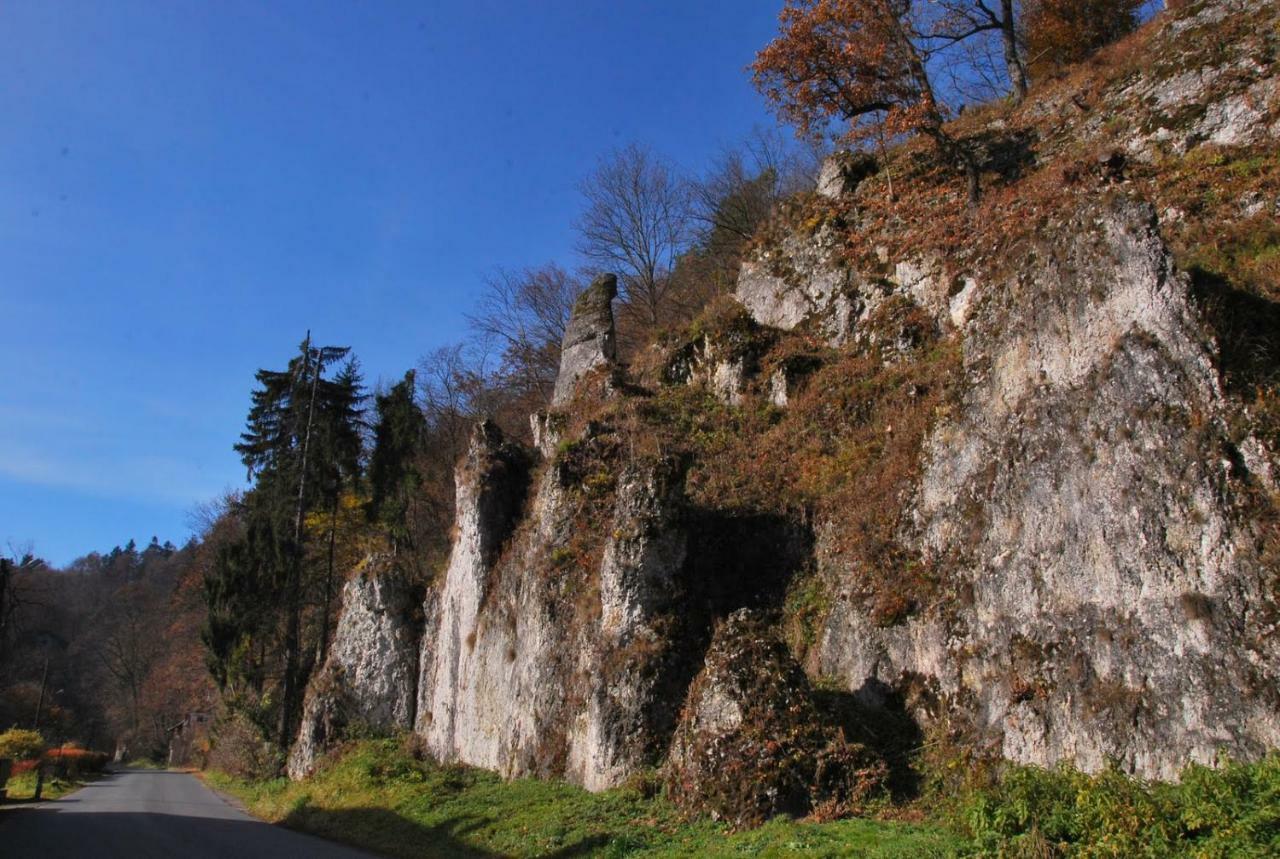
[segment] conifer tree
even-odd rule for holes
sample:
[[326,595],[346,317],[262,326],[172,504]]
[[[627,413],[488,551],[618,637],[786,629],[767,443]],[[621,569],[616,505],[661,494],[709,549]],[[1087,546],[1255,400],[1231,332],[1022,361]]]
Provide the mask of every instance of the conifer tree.
[[369,472],[371,497],[370,517],[385,528],[395,552],[408,543],[410,536],[408,521],[409,504],[422,479],[415,461],[426,431],[426,419],[414,400],[415,374],[411,369],[405,375],[403,380],[375,398],[377,420],[374,430],[374,443]]
[[[358,479],[361,454],[361,382],[357,364],[349,360],[334,378],[326,378],[326,370],[349,355],[348,347],[313,346],[309,333],[285,371],[258,370],[245,430],[235,447],[255,484],[244,500],[245,535],[241,543],[219,556],[206,587],[210,600],[207,640],[214,674],[222,687],[235,677],[228,665],[248,646],[257,645],[261,653],[279,654],[282,659],[277,736],[282,745],[288,744],[306,672],[303,664],[302,620],[307,582],[303,569],[306,513],[336,498],[344,483]],[[232,616],[247,605],[265,609],[259,624],[257,611],[244,621]],[[264,643],[278,634],[279,646],[266,651]],[[326,596],[331,589],[332,569],[326,577]]]

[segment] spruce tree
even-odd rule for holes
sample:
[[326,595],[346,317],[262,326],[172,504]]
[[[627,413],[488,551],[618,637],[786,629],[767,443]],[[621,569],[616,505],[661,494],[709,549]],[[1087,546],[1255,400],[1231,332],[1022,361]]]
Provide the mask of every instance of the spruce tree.
[[[285,371],[259,369],[244,432],[235,447],[255,484],[245,499],[246,542],[221,556],[206,587],[211,599],[207,645],[221,686],[234,679],[226,667],[248,635],[264,643],[268,628],[283,626],[277,647],[262,652],[279,653],[282,660],[277,731],[280,745],[288,745],[305,677],[302,659],[302,613],[307,602],[303,569],[306,513],[331,505],[344,484],[358,479],[361,454],[361,379],[355,360],[349,360],[333,378],[326,378],[326,370],[349,355],[348,347],[314,346],[309,333]],[[264,609],[261,625],[251,617],[242,622],[229,616],[248,605]],[[332,587],[331,568],[326,580],[326,604]]]
[[409,504],[422,480],[415,461],[426,432],[426,419],[414,400],[415,374],[411,369],[400,382],[375,398],[377,418],[374,430],[374,442],[369,471],[370,493],[370,518],[382,526],[391,540],[394,552],[408,544],[411,532],[408,524]]

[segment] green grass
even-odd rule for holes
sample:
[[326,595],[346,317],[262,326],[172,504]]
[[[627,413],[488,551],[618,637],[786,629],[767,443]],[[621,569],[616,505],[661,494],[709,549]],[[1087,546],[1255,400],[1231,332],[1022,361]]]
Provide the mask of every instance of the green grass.
[[1009,767],[998,785],[967,798],[962,815],[981,855],[1004,856],[1229,857],[1280,857],[1280,752],[1252,764],[1224,761],[1215,769],[1193,764],[1182,771],[1180,783],[1143,782],[1111,769],[1089,776],[1067,767],[1048,770],[1032,767]]
[[[1224,761],[1218,767],[1188,766],[1177,784],[1141,781],[1111,770],[1088,776],[1068,767],[1052,769],[1007,765],[993,785],[948,791],[936,799],[922,824],[867,818],[818,823],[778,818],[753,831],[733,832],[710,820],[684,818],[667,802],[627,788],[593,794],[564,783],[529,780],[506,781],[481,770],[416,761],[394,739],[357,742],[306,782],[244,782],[214,771],[204,775],[211,785],[239,797],[256,816],[394,857],[612,857],[745,856],[970,857],[1268,857],[1280,855],[1280,751],[1252,764]],[[910,807],[919,816],[924,804]]]
[[149,758],[136,758],[123,765],[127,768],[134,769],[165,770],[168,769],[167,765]]
[[[23,801],[33,799],[36,783],[36,775],[33,770],[10,777],[4,786],[7,801]],[[81,787],[87,779],[70,779],[45,775],[41,798],[47,800],[57,799]]]
[[489,856],[520,857],[551,856],[649,857],[704,856],[825,856],[920,857],[956,855],[964,846],[960,838],[942,826],[859,819],[820,824],[777,819],[753,831],[733,833],[711,820],[686,820],[661,798],[646,798],[635,790],[621,789],[594,794],[563,783],[529,780],[506,782],[491,773],[460,767],[445,767],[412,759],[392,740],[360,742],[303,784],[283,780],[249,783],[217,773],[205,774],[210,784],[241,799],[252,813],[271,821],[397,857]]

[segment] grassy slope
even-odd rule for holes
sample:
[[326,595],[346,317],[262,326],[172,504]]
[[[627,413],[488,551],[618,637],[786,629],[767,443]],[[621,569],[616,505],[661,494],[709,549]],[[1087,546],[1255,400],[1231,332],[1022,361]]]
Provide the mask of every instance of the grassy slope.
[[397,857],[476,856],[786,856],[922,857],[956,855],[963,843],[943,827],[861,819],[819,824],[778,819],[751,832],[731,833],[712,821],[684,821],[662,798],[647,799],[632,789],[593,794],[563,783],[522,780],[507,782],[484,771],[415,761],[393,741],[363,741],[304,784],[281,779],[250,784],[215,772],[205,775],[210,784],[241,799],[253,814],[285,825]]

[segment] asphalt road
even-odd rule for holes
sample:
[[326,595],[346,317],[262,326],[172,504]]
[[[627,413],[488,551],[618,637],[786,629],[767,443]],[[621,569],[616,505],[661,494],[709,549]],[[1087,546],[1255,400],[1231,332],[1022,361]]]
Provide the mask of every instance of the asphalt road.
[[253,819],[232,806],[190,774],[144,770],[121,770],[56,801],[6,809],[0,813],[0,857],[31,857],[49,859],[92,857],[99,859],[202,859],[206,857],[231,857],[235,859],[371,859],[365,853]]

